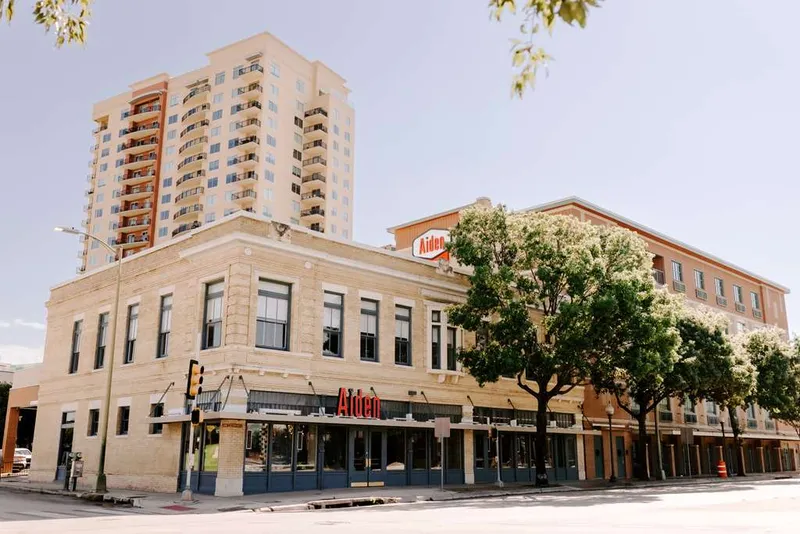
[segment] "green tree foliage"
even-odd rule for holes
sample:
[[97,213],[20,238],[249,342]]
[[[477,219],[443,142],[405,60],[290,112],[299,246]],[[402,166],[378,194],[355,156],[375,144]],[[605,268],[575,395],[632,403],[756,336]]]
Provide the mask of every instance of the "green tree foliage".
[[593,369],[628,342],[624,337],[632,330],[627,324],[642,292],[652,290],[651,260],[643,240],[630,231],[617,227],[593,225],[569,216],[534,213],[507,213],[503,206],[493,209],[474,209],[466,211],[450,235],[449,250],[460,264],[472,268],[466,302],[450,309],[449,318],[455,324],[478,334],[477,345],[459,351],[459,359],[480,384],[497,381],[501,376],[515,377],[518,386],[537,400],[536,433],[536,458],[537,484],[547,484],[545,461],[547,449],[548,403],[553,397],[567,393],[577,386],[585,384]]
[[528,87],[533,88],[539,68],[547,68],[548,62],[552,59],[543,48],[536,46],[534,39],[543,28],[551,33],[557,21],[561,21],[571,25],[577,23],[581,28],[585,27],[590,8],[599,8],[601,0],[490,0],[489,5],[492,18],[499,21],[508,13],[512,16],[521,16],[522,20],[520,28],[523,39],[512,39],[512,64],[515,70],[512,82],[512,93],[521,98]]
[[[85,43],[86,31],[91,15],[90,9],[92,0],[39,0],[35,2],[33,12],[34,22],[44,27],[46,33],[54,31],[56,38],[55,44],[58,49],[64,44],[79,43]],[[15,14],[15,0],[0,0],[0,19],[4,18],[10,23]]]

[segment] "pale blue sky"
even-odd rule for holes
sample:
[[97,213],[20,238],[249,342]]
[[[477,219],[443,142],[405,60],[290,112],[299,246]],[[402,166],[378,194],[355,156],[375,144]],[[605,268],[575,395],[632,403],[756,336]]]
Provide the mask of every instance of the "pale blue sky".
[[[33,357],[43,344],[44,303],[51,285],[75,275],[77,239],[51,232],[56,224],[79,224],[89,155],[92,103],[125,90],[129,83],[163,71],[176,74],[204,65],[204,53],[267,29],[307,57],[323,61],[348,80],[356,110],[355,239],[379,246],[391,242],[385,227],[485,197],[520,208],[575,194],[800,291],[797,206],[800,195],[795,164],[800,120],[800,70],[796,67],[800,41],[794,22],[800,18],[800,1],[611,0],[592,13],[585,31],[561,26],[546,46],[555,59],[549,73],[523,101],[509,99],[509,40],[518,25],[491,23],[484,0],[329,1],[107,0],[97,1],[86,47],[57,50],[30,20],[26,0],[20,0],[13,26],[0,25],[0,72],[16,83],[0,83],[0,174],[5,194],[0,247],[7,254],[0,291],[0,361]],[[791,323],[799,325],[800,296],[788,297]]]

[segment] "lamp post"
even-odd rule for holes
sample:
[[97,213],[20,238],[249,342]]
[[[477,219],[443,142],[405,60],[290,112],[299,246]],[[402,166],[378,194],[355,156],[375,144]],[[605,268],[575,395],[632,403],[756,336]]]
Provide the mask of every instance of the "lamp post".
[[611,471],[611,475],[609,479],[609,483],[615,483],[617,479],[615,471],[614,458],[614,447],[612,431],[612,417],[615,412],[615,410],[611,402],[609,401],[605,409],[606,414],[608,418],[609,438],[609,444]]
[[77,235],[81,235],[94,240],[111,252],[117,257],[117,272],[115,298],[113,305],[113,318],[111,322],[109,355],[108,360],[108,372],[106,377],[105,396],[103,407],[103,416],[101,420],[100,434],[101,440],[97,476],[95,487],[96,492],[103,493],[107,491],[105,468],[105,464],[108,428],[114,359],[117,323],[118,323],[120,289],[121,285],[123,252],[121,247],[114,248],[101,239],[91,234],[72,227],[55,227],[54,231]]
[[722,413],[720,413],[719,418],[719,422],[721,427],[722,437],[722,444],[720,458],[721,461],[725,462],[727,470],[727,464],[725,450],[725,434],[724,421]]

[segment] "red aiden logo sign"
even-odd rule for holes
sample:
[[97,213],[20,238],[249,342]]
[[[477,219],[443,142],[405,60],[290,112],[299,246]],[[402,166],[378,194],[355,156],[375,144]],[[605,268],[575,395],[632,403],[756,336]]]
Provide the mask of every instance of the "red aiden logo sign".
[[412,246],[412,255],[417,258],[433,260],[441,259],[449,259],[449,255],[445,249],[446,243],[449,242],[449,231],[440,229],[430,229],[413,240]]

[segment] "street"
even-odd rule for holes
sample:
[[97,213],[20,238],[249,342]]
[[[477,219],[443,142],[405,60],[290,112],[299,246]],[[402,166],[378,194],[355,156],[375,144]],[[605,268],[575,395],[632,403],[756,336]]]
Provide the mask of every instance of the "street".
[[187,532],[215,532],[247,529],[256,532],[273,532],[282,531],[339,533],[368,532],[385,533],[418,532],[445,533],[529,532],[533,531],[574,533],[595,532],[644,532],[651,534],[690,530],[696,532],[755,533],[796,532],[800,521],[800,479],[674,487],[625,489],[441,502],[425,502],[339,510],[308,512],[262,513],[247,511],[199,514],[164,511],[164,516],[140,509],[104,507],[62,497],[0,492],[0,531],[5,533],[58,532],[172,533]]

